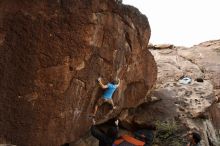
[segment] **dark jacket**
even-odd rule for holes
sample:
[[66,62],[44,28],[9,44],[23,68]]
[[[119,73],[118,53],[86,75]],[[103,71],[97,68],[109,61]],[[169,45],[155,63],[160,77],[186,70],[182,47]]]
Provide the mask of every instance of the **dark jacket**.
[[117,131],[117,134],[116,132],[115,136],[110,136],[102,131],[97,127],[94,125],[92,125],[91,130],[91,134],[96,138],[99,140],[99,146],[112,146],[112,145],[116,138],[117,138],[118,129],[117,127],[110,127],[113,128],[117,128],[112,130],[114,130]]
[[141,129],[143,130],[139,130],[134,133],[135,137],[136,138],[140,140],[145,142],[145,145],[143,146],[152,146],[153,141],[154,137],[154,135],[153,130],[145,129]]

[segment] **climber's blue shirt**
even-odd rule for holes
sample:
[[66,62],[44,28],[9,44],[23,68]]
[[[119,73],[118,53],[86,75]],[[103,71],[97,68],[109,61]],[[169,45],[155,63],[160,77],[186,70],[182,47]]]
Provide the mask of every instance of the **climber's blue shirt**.
[[108,87],[105,91],[103,95],[103,98],[107,99],[111,99],[113,94],[117,87],[116,85],[109,83],[107,85]]

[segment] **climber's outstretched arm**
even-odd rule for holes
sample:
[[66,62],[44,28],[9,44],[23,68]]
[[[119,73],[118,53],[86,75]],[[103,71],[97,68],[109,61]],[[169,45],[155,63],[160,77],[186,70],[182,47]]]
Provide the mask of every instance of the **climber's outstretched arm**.
[[101,77],[99,77],[98,80],[99,85],[104,89],[107,89],[108,87],[108,86],[103,84],[102,81]]

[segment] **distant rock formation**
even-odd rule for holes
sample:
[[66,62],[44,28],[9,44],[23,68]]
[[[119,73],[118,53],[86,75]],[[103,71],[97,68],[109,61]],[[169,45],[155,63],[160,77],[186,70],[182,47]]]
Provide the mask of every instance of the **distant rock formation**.
[[[136,8],[117,4],[114,0],[39,0],[35,1],[25,0],[1,0],[0,5],[0,86],[0,143],[9,143],[21,146],[57,146],[67,142],[76,140],[88,131],[92,121],[88,121],[88,116],[92,111],[95,103],[102,93],[95,80],[101,75],[106,83],[117,77],[121,78],[122,85],[113,97],[114,101],[118,107],[117,111],[103,120],[107,120],[120,112],[122,108],[134,107],[145,101],[156,81],[157,73],[157,69],[154,58],[147,48],[148,43],[150,36],[150,27],[147,18],[139,12]],[[97,120],[103,119],[107,111],[107,106],[102,106],[103,113],[98,113],[99,116]]]
[[[125,111],[120,114],[121,125],[128,128],[134,123],[142,124],[165,120],[170,121],[174,120],[179,121],[187,128],[182,130],[195,130],[200,132],[202,136],[202,145],[207,146],[216,146],[220,145],[219,139],[220,133],[220,103],[216,103],[216,99],[220,99],[220,49],[220,40],[210,41],[199,44],[190,48],[176,47],[174,49],[150,50],[154,56],[158,67],[158,77],[156,87],[156,89],[153,94],[152,99],[158,99],[152,103],[149,97],[149,102],[142,105],[135,109]],[[184,76],[190,77],[193,81],[189,84],[180,84],[179,79]]]
[[174,47],[174,45],[172,44],[158,44],[154,45],[151,43],[149,43],[148,46],[149,49],[173,49]]

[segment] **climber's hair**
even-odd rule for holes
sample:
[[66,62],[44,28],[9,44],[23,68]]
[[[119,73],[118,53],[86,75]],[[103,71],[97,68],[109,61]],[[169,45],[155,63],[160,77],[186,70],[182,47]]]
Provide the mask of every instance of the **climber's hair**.
[[117,81],[116,79],[111,82],[111,83],[115,85],[117,85],[119,83],[118,80]]

